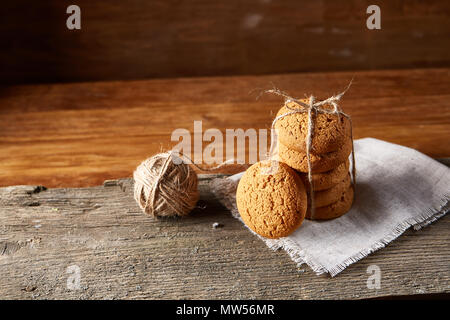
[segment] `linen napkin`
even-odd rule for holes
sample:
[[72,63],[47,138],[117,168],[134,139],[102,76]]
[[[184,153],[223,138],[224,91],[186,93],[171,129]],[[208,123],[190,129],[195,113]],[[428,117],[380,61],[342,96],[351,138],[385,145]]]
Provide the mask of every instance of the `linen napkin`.
[[[354,140],[356,163],[356,190],[354,202],[350,211],[337,219],[319,222],[307,220],[290,236],[274,240],[259,237],[273,250],[283,248],[298,265],[306,263],[318,274],[327,273],[334,276],[343,271],[346,267],[388,244],[399,236],[408,228],[420,229],[443,216],[449,211],[450,189],[450,168],[413,149],[371,138]],[[243,172],[230,177],[214,179],[211,183],[212,190],[221,203],[230,210],[234,217],[241,219],[236,204],[236,187]]]

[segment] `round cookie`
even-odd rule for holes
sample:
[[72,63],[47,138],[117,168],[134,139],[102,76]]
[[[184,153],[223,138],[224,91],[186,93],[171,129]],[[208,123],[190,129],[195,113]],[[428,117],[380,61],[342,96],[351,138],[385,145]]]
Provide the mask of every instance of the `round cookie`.
[[[313,111],[312,116],[314,126],[311,147],[311,153],[320,154],[338,150],[339,147],[351,138],[351,125],[350,120],[343,116],[339,116],[336,114],[314,113]],[[282,118],[276,121],[275,127],[278,131],[279,141],[290,149],[300,152],[305,153],[308,128],[308,112],[302,112],[289,115]],[[291,112],[293,111],[288,108],[303,108],[294,102],[289,102],[278,111],[277,116]],[[325,105],[321,108],[333,110],[331,105]],[[309,99],[301,99],[302,102],[308,103]]]
[[[325,172],[337,167],[343,162],[347,160],[352,150],[352,143],[349,138],[338,150],[329,153],[319,154],[310,153],[311,167],[312,172],[315,173]],[[279,159],[290,167],[302,172],[308,172],[308,164],[306,154],[290,149],[282,143],[279,143],[278,150]]]
[[[253,165],[245,172],[238,185],[236,196],[237,207],[243,221],[251,230],[264,237],[273,239],[287,236],[299,227],[303,221],[307,210],[307,199],[306,190],[300,178],[295,171],[283,163],[275,161],[265,160],[267,161],[258,162]],[[276,169],[273,173],[267,174],[271,165]]]
[[[324,220],[333,219],[339,217],[343,215],[349,211],[353,203],[354,195],[354,190],[352,185],[346,190],[344,191],[338,201],[326,206],[320,207],[315,208],[314,216],[312,220]],[[307,219],[311,219],[311,211],[308,209],[306,216]]]
[[[325,172],[319,173],[312,173],[312,183],[315,191],[319,191],[331,188],[332,187],[337,184],[345,178],[349,171],[350,163],[348,159],[335,168]],[[309,186],[308,176],[302,173],[300,176],[304,182],[305,186]]]
[[321,207],[329,205],[339,200],[343,193],[350,187],[351,181],[350,174],[346,174],[348,175],[337,184],[331,188],[325,190],[319,191],[314,192],[314,205],[317,207]]

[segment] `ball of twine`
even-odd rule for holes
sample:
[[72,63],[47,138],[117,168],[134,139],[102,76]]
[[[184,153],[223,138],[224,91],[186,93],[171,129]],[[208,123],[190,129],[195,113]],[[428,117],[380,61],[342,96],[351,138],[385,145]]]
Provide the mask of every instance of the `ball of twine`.
[[195,206],[199,198],[197,173],[188,165],[182,162],[180,158],[175,155],[171,152],[167,152],[154,155],[141,163],[136,169],[134,173],[134,197],[143,212],[154,217],[183,216],[187,216]]

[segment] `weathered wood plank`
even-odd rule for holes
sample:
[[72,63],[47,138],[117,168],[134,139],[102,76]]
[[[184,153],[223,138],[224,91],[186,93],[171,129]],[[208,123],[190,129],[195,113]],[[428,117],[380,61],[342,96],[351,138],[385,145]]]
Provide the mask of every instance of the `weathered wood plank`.
[[[48,189],[31,186],[0,187],[0,299],[26,298],[47,299],[186,298],[190,299],[243,298],[330,299],[356,298],[450,292],[450,220],[447,216],[421,231],[408,231],[393,243],[350,267],[336,277],[317,276],[305,265],[299,270],[283,251],[273,252],[251,234],[219,204],[209,192],[208,182],[212,175],[202,176],[200,186],[202,197],[200,205],[207,208],[197,208],[189,218],[153,220],[142,214],[133,199],[131,179],[114,180],[97,187],[75,189]],[[367,266],[377,264],[382,271],[381,290],[367,289]],[[80,290],[70,290],[67,286],[67,268],[74,265],[80,267]],[[213,222],[218,222],[223,226],[216,229],[212,228]]]

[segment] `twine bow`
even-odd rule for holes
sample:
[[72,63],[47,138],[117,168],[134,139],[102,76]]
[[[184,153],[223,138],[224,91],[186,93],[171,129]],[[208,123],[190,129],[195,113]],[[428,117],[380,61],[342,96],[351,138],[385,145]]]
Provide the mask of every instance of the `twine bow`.
[[[350,121],[350,129],[352,148],[351,154],[352,158],[352,182],[353,188],[355,188],[356,182],[356,174],[354,149],[351,117],[342,111],[338,104],[340,100],[351,86],[352,82],[350,82],[346,89],[337,95],[329,97],[330,98],[320,101],[315,102],[315,97],[311,95],[309,99],[309,104],[290,96],[284,92],[276,88],[264,92],[281,96],[285,98],[284,106],[290,111],[275,117],[272,123],[271,130],[271,142],[270,146],[269,157],[273,158],[273,150],[276,145],[277,137],[275,126],[276,122],[281,119],[288,116],[299,113],[308,113],[308,124],[306,142],[306,156],[308,167],[308,180],[310,188],[310,207],[311,217],[313,220],[315,211],[314,200],[314,191],[312,179],[311,160],[310,156],[311,150],[312,138],[314,131],[314,123],[312,117],[313,111],[316,115],[319,113],[337,115],[339,120],[341,115]],[[295,108],[288,105],[289,102],[295,102],[299,107]],[[324,105],[332,105],[332,109],[323,108]]]

